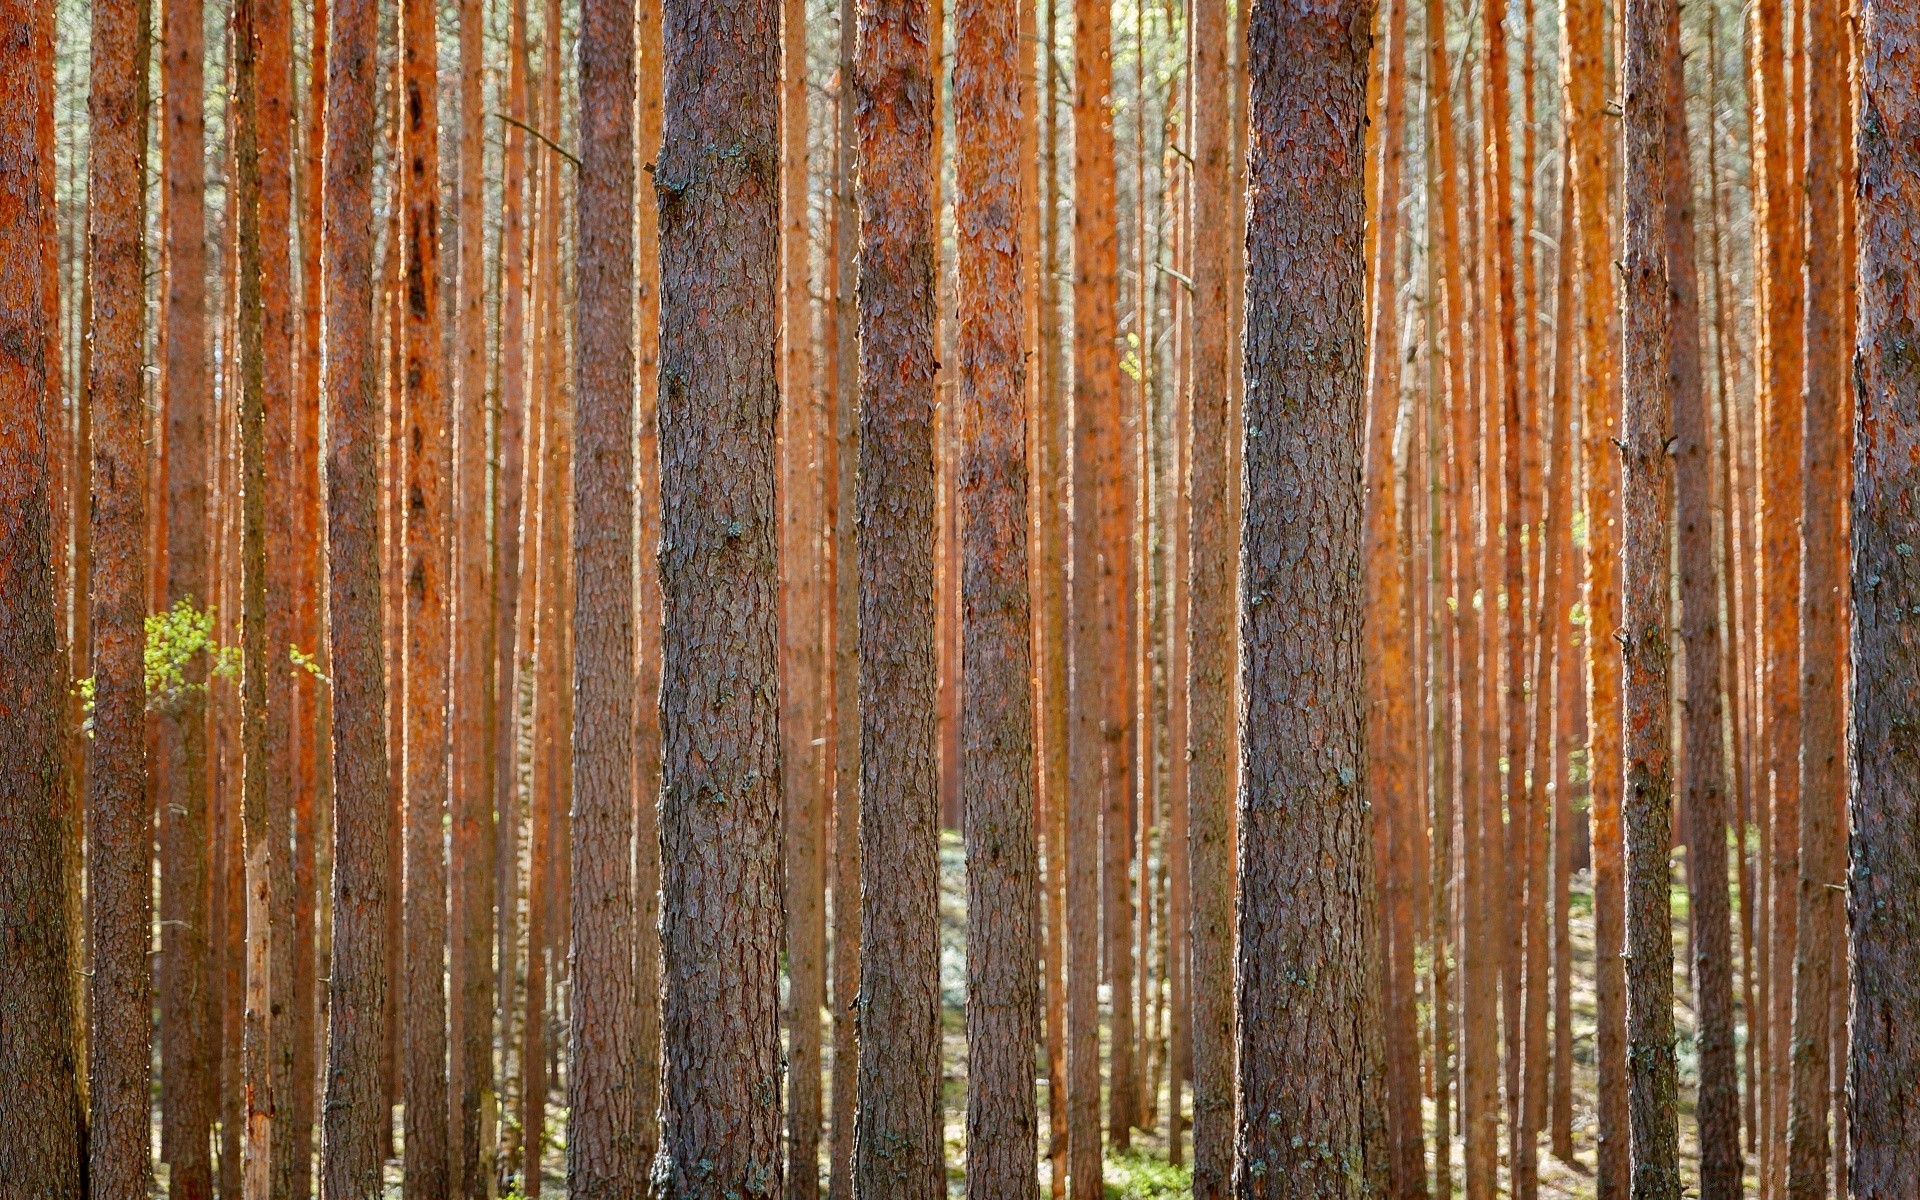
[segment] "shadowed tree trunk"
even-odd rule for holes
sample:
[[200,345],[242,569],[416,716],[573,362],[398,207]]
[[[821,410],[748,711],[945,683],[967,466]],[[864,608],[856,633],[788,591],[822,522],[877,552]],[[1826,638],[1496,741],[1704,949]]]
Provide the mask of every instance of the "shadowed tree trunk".
[[152,900],[151,808],[146,783],[144,619],[147,602],[147,448],[142,356],[144,340],[144,179],[148,62],[146,0],[106,0],[91,7],[87,230],[91,349],[86,402],[92,412],[90,553],[92,732],[86,746],[86,867],[90,957],[88,1021],[89,1189],[103,1197],[143,1196],[151,1183],[149,1111],[152,979],[148,956]]
[[861,860],[887,865],[887,885],[862,892],[858,1110],[853,1170],[856,1194],[924,1198],[944,1191],[941,1121],[937,914],[938,749],[935,630],[935,252],[937,226],[931,187],[934,112],[929,40],[933,35],[923,0],[866,0],[859,12],[855,115],[860,137],[861,455],[857,486],[860,592]]
[[1671,303],[1666,244],[1666,95],[1671,44],[1668,0],[1629,0],[1625,16],[1625,296],[1623,396],[1623,616],[1621,628],[1626,769],[1622,811],[1627,861],[1627,1002],[1633,1200],[1678,1200],[1680,1192],[1673,1003],[1673,952],[1669,873],[1672,820],[1670,625],[1670,531],[1673,487],[1668,456],[1672,433]]
[[1229,305],[1231,276],[1230,125],[1227,59],[1228,17],[1224,0],[1193,0],[1194,279],[1190,451],[1190,610],[1188,630],[1188,739],[1186,744],[1192,955],[1193,1178],[1195,1200],[1216,1200],[1227,1195],[1231,1175],[1234,1078],[1232,1003],[1234,867],[1230,831],[1234,765],[1230,760],[1234,696],[1233,515],[1229,509]]
[[[162,341],[167,497],[166,606],[185,602],[204,612],[212,601],[207,561],[209,364],[206,320],[204,51],[203,5],[175,1],[164,6],[162,76],[166,104],[164,149],[166,188],[164,216],[166,295]],[[213,1186],[210,1139],[215,1095],[214,1054],[210,1041],[208,909],[207,664],[203,655],[188,666],[187,683],[162,717],[160,746],[165,768],[161,824],[162,1154],[169,1164],[169,1192],[185,1200],[210,1200]]]
[[964,424],[960,484],[963,499],[962,664],[964,819],[967,873],[967,1189],[976,1198],[1037,1195],[1037,1117],[1033,1062],[1040,1034],[1037,921],[1038,875],[1034,826],[1033,721],[1028,559],[1027,392],[1023,339],[1027,297],[1020,188],[1020,0],[959,0],[955,13],[954,95],[959,296],[959,396]]
[[1913,250],[1920,211],[1920,61],[1908,50],[1920,36],[1920,14],[1903,6],[1865,0],[1858,9],[1864,46],[1858,131],[1859,324],[1854,363],[1855,433],[1851,519],[1852,540],[1851,711],[1849,916],[1852,952],[1851,1056],[1848,1071],[1850,1180],[1859,1200],[1895,1200],[1920,1173],[1920,1115],[1908,1084],[1920,1067],[1920,941],[1913,938],[1905,902],[1920,885],[1920,859],[1912,838],[1920,794],[1920,761],[1898,749],[1912,744],[1913,680],[1920,672],[1920,646],[1909,611],[1920,602],[1920,568],[1909,549],[1920,542],[1920,514],[1910,501],[1920,483],[1920,375],[1908,350],[1920,305]]
[[778,959],[781,939],[781,841],[778,713],[776,484],[778,216],[778,10],[773,0],[717,8],[694,0],[671,0],[663,7],[666,72],[663,144],[654,179],[659,205],[662,312],[660,345],[661,567],[663,603],[664,764],[662,810],[665,1086],[662,1153],[653,1175],[655,1192],[679,1199],[781,1191]]
[[46,304],[43,216],[52,205],[45,159],[52,145],[35,131],[54,108],[53,21],[33,2],[10,0],[0,5],[0,106],[0,231],[0,384],[0,410],[11,415],[0,429],[0,697],[0,875],[0,911],[7,914],[7,933],[0,940],[0,973],[10,982],[0,1006],[9,1035],[0,1041],[0,1124],[0,1188],[20,1200],[77,1200],[87,1194],[86,1114],[76,1085],[69,947],[80,931],[69,926],[64,883],[64,811],[69,800],[66,677],[58,625],[61,603],[53,546],[64,534],[54,524],[56,441],[60,436],[56,319]]
[[1281,0],[1260,0],[1251,18],[1244,439],[1245,506],[1241,524],[1241,738],[1239,948],[1236,1000],[1240,1094],[1234,1188],[1241,1197],[1289,1196],[1329,1188],[1322,1171],[1329,1156],[1344,1174],[1328,1194],[1357,1197],[1384,1193],[1388,1167],[1382,1074],[1383,1030],[1377,996],[1379,969],[1364,722],[1363,633],[1363,157],[1367,60],[1366,6],[1358,0],[1322,8]]
[[1797,936],[1793,969],[1793,1014],[1788,1138],[1787,1195],[1795,1200],[1811,1200],[1828,1195],[1832,985],[1835,945],[1841,940],[1845,859],[1840,807],[1845,791],[1844,617],[1841,611],[1846,547],[1840,496],[1844,485],[1846,353],[1844,306],[1850,272],[1841,263],[1841,192],[1845,175],[1846,47],[1839,9],[1810,2],[1799,31],[1809,69],[1804,137],[1805,169],[1804,445],[1801,538],[1801,628],[1799,685],[1802,719],[1799,758],[1799,864],[1795,893]]
[[384,932],[389,899],[384,844],[388,806],[379,552],[377,345],[373,330],[372,192],[377,10],[376,0],[334,0],[327,67],[322,253],[326,348],[329,645],[332,669],[333,873],[327,1059],[321,1159],[321,1200],[363,1200],[379,1191],[386,991]]
[[580,13],[580,159],[577,202],[574,464],[572,484],[573,626],[571,953],[567,1087],[567,1188],[572,1200],[627,1200],[644,1192],[647,1168],[636,1137],[639,1110],[648,1100],[634,1091],[635,1034],[632,850],[633,824],[633,406],[634,0],[587,0]]

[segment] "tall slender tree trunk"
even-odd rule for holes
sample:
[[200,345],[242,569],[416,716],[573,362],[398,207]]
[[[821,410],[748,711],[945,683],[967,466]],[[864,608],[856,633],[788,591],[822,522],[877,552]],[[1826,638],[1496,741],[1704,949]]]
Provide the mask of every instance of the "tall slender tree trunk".
[[[164,6],[162,76],[165,98],[164,158],[167,165],[164,213],[165,297],[162,339],[167,485],[166,608],[184,602],[203,612],[212,602],[207,562],[209,361],[206,319],[204,41],[202,5],[176,2]],[[200,655],[188,668],[187,684],[161,718],[165,789],[161,814],[162,877],[161,882],[161,1081],[163,1157],[169,1162],[169,1191],[185,1200],[210,1200],[212,1192],[211,1134],[215,1093],[214,1062],[209,1043],[208,832],[206,661]]]
[[1665,160],[1663,232],[1672,310],[1671,346],[1672,410],[1678,526],[1680,629],[1686,665],[1682,716],[1684,794],[1682,820],[1687,831],[1699,1067],[1698,1119],[1702,1200],[1736,1200],[1741,1180],[1739,1097],[1733,1019],[1731,924],[1727,872],[1723,707],[1720,686],[1720,592],[1714,536],[1713,438],[1702,366],[1692,171],[1688,141],[1684,66],[1680,54],[1680,17],[1678,4],[1665,8],[1669,53],[1662,85]]
[[633,0],[591,0],[582,8],[580,46],[580,158],[577,205],[574,461],[572,484],[572,680],[574,691],[572,738],[571,994],[569,998],[567,1184],[571,1200],[625,1200],[643,1192],[648,1168],[636,1138],[639,1109],[647,1102],[635,1089],[633,898],[633,568],[634,274],[633,245],[635,28]]
[[928,1198],[944,1189],[940,1094],[937,899],[938,747],[934,593],[936,416],[934,401],[937,216],[929,183],[934,159],[928,22],[922,0],[869,0],[860,10],[855,114],[860,136],[861,458],[857,486],[860,592],[861,860],[887,864],[888,886],[863,889],[858,1103],[854,1166],[855,1193]]
[[[778,14],[772,0],[722,7],[672,0],[664,6],[665,102],[662,151],[654,177],[661,229],[661,454],[663,638],[663,761],[662,813],[665,1086],[662,1156],[655,1168],[655,1190],[678,1198],[780,1193],[779,996],[781,845],[778,730],[776,432],[778,379],[774,357],[778,271]],[[731,314],[722,329],[707,328],[709,313]]]
[[1845,533],[1839,499],[1845,482],[1845,313],[1846,270],[1840,261],[1841,192],[1845,175],[1846,49],[1840,13],[1825,4],[1809,4],[1802,34],[1809,71],[1804,139],[1805,167],[1804,445],[1801,538],[1799,685],[1802,721],[1799,754],[1799,868],[1794,890],[1797,934],[1793,967],[1793,1018],[1788,1136],[1787,1195],[1797,1200],[1826,1196],[1830,1185],[1828,1136],[1831,993],[1835,945],[1842,936],[1845,857],[1840,807],[1845,793],[1844,602]]
[[818,536],[819,480],[816,451],[809,260],[807,23],[805,0],[782,0],[781,317],[783,464],[782,476],[784,669],[782,723],[788,987],[787,1026],[787,1186],[789,1200],[814,1200],[819,1191],[818,1153],[821,1121],[821,1010],[825,1001],[826,939],[821,822],[823,796],[820,744],[823,612],[820,586],[823,548]]
[[1674,54],[1667,0],[1629,0],[1625,18],[1625,320],[1623,390],[1623,592],[1622,646],[1626,774],[1622,810],[1627,858],[1627,983],[1629,1058],[1636,1065],[1629,1082],[1633,1200],[1676,1200],[1680,1194],[1669,868],[1672,821],[1670,626],[1670,530],[1673,490],[1667,450],[1672,439],[1671,301],[1665,229],[1668,55]]
[[[1330,1188],[1322,1170],[1338,1163],[1343,1174],[1329,1194],[1356,1197],[1383,1193],[1389,1167],[1382,1091],[1383,1025],[1377,999],[1378,935],[1370,842],[1363,678],[1356,669],[1363,638],[1363,214],[1362,172],[1366,86],[1365,5],[1355,2],[1325,8],[1260,0],[1251,19],[1246,397],[1243,422],[1245,507],[1241,524],[1240,888],[1236,1025],[1240,1038],[1235,1193],[1247,1197],[1284,1196]],[[1309,361],[1290,350],[1308,341],[1326,348]]]
[[1234,867],[1230,823],[1235,768],[1230,758],[1234,700],[1233,519],[1230,504],[1229,344],[1232,261],[1230,238],[1216,233],[1231,222],[1230,180],[1231,168],[1227,12],[1224,0],[1193,0],[1193,20],[1194,280],[1190,449],[1190,611],[1188,629],[1188,740],[1186,746],[1192,947],[1194,1200],[1216,1200],[1227,1195],[1232,1167],[1234,1060],[1232,1003]]
[[375,0],[334,0],[327,66],[322,252],[326,350],[329,649],[332,670],[333,870],[326,1085],[321,1146],[321,1200],[361,1200],[379,1192],[383,1080],[381,1066],[386,1031],[384,933],[389,898],[383,845],[387,823],[387,761],[383,723],[386,683],[381,643],[378,500],[378,391],[373,320],[372,192],[377,10]]
[[1913,679],[1920,670],[1920,647],[1912,636],[1909,611],[1920,599],[1911,547],[1920,541],[1920,516],[1908,499],[1920,481],[1920,385],[1905,349],[1919,298],[1911,252],[1920,200],[1920,141],[1914,140],[1920,62],[1900,49],[1920,34],[1920,14],[1875,0],[1866,0],[1858,9],[1864,52],[1860,62],[1861,102],[1857,127],[1860,309],[1854,373],[1855,435],[1851,505],[1851,713],[1849,907],[1852,982],[1848,1168],[1854,1195],[1864,1200],[1892,1200],[1920,1173],[1920,1124],[1900,1085],[1920,1064],[1919,944],[1904,923],[1900,899],[1920,883],[1920,864],[1911,835],[1920,790],[1920,761],[1897,749],[1911,737]]
[[93,415],[91,446],[91,672],[94,688],[92,732],[86,747],[86,868],[90,958],[88,1184],[94,1195],[117,1198],[144,1195],[151,1180],[149,1111],[152,979],[148,956],[152,900],[151,810],[146,784],[144,619],[147,602],[146,429],[143,379],[145,171],[148,63],[147,8],[144,0],[112,0],[92,6],[90,70],[87,213],[91,351],[86,401]]
[[831,1200],[852,1200],[854,1185],[852,1172],[857,1089],[861,919],[860,827],[861,743],[856,486],[859,462],[859,369],[857,257],[859,212],[856,199],[859,147],[855,118],[854,72],[857,42],[856,0],[839,0],[837,42],[838,83],[835,104],[834,255],[836,260],[833,321],[835,342],[834,448],[835,518],[832,526],[834,575],[834,764],[831,977],[833,1041],[829,1193]]
[[1620,660],[1616,652],[1619,600],[1616,506],[1619,493],[1619,455],[1614,446],[1614,369],[1609,330],[1614,304],[1608,173],[1609,162],[1601,4],[1596,0],[1570,0],[1563,12],[1568,60],[1564,100],[1569,115],[1580,282],[1580,379],[1583,480],[1582,508],[1587,534],[1584,602],[1586,614],[1589,810],[1592,816],[1596,1014],[1598,1145],[1596,1175],[1597,1200],[1622,1200],[1628,1185],[1628,1135],[1622,904],[1619,818],[1621,789]]
[[0,1190],[12,1200],[75,1200],[89,1193],[86,1112],[77,1085],[69,946],[81,933],[69,923],[63,879],[68,795],[67,682],[58,623],[61,601],[53,547],[65,534],[55,522],[55,467],[60,421],[55,320],[47,304],[44,215],[52,205],[47,137],[54,100],[53,20],[35,3],[0,3],[0,38],[11,49],[0,57],[0,134],[9,150],[0,177],[0,332],[0,408],[10,415],[0,439],[0,696],[0,854],[0,909],[8,914],[8,933],[0,939],[0,971],[9,982],[3,1005],[8,1036],[0,1041],[0,1128]]
[[959,274],[959,390],[963,424],[962,702],[967,878],[968,1194],[978,1198],[1037,1194],[1034,1050],[1040,1034],[1035,833],[1027,505],[1026,382],[1023,329],[1027,299],[1020,190],[1020,0],[959,0],[955,15],[956,224]]

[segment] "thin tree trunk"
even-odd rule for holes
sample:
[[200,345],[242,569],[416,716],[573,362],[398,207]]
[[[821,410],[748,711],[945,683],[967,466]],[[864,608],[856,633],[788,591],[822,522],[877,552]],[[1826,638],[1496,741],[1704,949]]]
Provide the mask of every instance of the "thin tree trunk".
[[[1383,1026],[1377,1001],[1378,947],[1368,810],[1363,678],[1355,671],[1364,620],[1361,348],[1363,344],[1362,175],[1367,51],[1354,34],[1366,12],[1357,2],[1323,10],[1263,1],[1253,14],[1249,40],[1251,66],[1244,488],[1241,541],[1240,876],[1236,1024],[1241,1036],[1234,1192],[1247,1197],[1288,1196],[1329,1187],[1322,1169],[1338,1163],[1343,1176],[1331,1194],[1356,1197],[1383,1193],[1389,1165],[1382,1090]],[[1309,363],[1287,350],[1307,340],[1326,348]]]
[[1914,558],[1899,547],[1920,543],[1920,519],[1908,500],[1920,477],[1920,415],[1913,372],[1904,349],[1914,317],[1913,221],[1920,210],[1920,145],[1911,136],[1917,95],[1914,58],[1898,49],[1914,40],[1918,14],[1874,0],[1866,0],[1858,9],[1864,52],[1860,60],[1861,102],[1857,127],[1860,309],[1855,361],[1852,533],[1851,712],[1849,913],[1852,974],[1849,1173],[1854,1195],[1864,1200],[1892,1200],[1920,1173],[1920,1123],[1891,1081],[1909,1077],[1920,1059],[1919,946],[1902,919],[1901,901],[1920,880],[1911,832],[1920,791],[1920,762],[1897,749],[1911,736],[1912,682],[1920,668],[1908,612],[1916,602]]
[[[529,663],[533,734],[526,811],[529,850],[526,878],[526,958],[520,1060],[520,1164],[522,1193],[538,1198],[543,1184],[541,1165],[548,1084],[546,1002],[553,825],[548,817],[554,767],[552,673],[555,654],[554,605],[553,506],[548,495],[554,485],[555,391],[546,372],[551,344],[551,301],[545,273],[553,267],[552,241],[542,235],[538,255],[536,305],[540,309],[533,355],[539,370],[534,379],[534,455],[530,461],[527,532],[533,578],[529,591]],[[542,187],[541,229],[546,230],[545,210],[551,206],[551,193]],[[543,182],[551,183],[552,163],[543,172]]]
[[109,0],[92,7],[88,159],[88,265],[91,311],[88,405],[94,414],[91,447],[91,674],[95,691],[91,735],[86,747],[86,868],[90,958],[88,1183],[95,1194],[113,1197],[143,1195],[150,1185],[149,1091],[152,983],[148,958],[152,899],[151,814],[147,790],[143,655],[147,581],[145,410],[141,351],[144,341],[144,167],[146,146],[147,14],[145,0]]
[[11,152],[0,191],[0,293],[10,298],[0,316],[0,408],[11,415],[0,441],[0,693],[9,698],[0,712],[0,843],[5,845],[6,868],[0,871],[0,908],[9,914],[9,934],[0,940],[0,971],[9,982],[4,1007],[8,1036],[0,1042],[0,1125],[8,1131],[0,1153],[0,1191],[20,1200],[76,1200],[87,1193],[88,1153],[84,1101],[77,1091],[69,944],[80,937],[66,909],[63,814],[68,798],[66,673],[58,624],[61,598],[53,547],[65,534],[54,520],[59,415],[57,316],[47,305],[45,215],[56,199],[49,192],[50,119],[55,99],[51,10],[17,0],[0,6],[0,36],[11,49],[0,60],[0,127]]
[[1667,450],[1672,439],[1671,302],[1665,228],[1668,56],[1677,52],[1672,42],[1667,0],[1629,0],[1625,18],[1625,322],[1623,392],[1623,592],[1622,644],[1626,775],[1622,806],[1627,858],[1627,989],[1630,1062],[1629,1100],[1634,1200],[1676,1200],[1680,1194],[1669,868],[1672,823],[1671,708],[1669,641],[1672,486]]
[[379,398],[375,372],[371,227],[377,6],[372,0],[335,0],[329,42],[322,264],[327,344],[329,637],[333,684],[333,797],[332,957],[329,973],[327,1079],[321,1147],[321,1200],[360,1200],[378,1192],[385,1002],[384,931],[389,900],[383,843],[387,810],[385,740],[382,724],[386,689],[380,627],[377,425]]
[[1234,869],[1230,821],[1234,773],[1231,733],[1234,700],[1233,519],[1230,507],[1230,369],[1231,237],[1214,235],[1232,220],[1227,7],[1223,0],[1193,0],[1193,21],[1194,281],[1190,453],[1190,479],[1187,774],[1189,867],[1191,874],[1191,967],[1193,1087],[1193,1175],[1195,1200],[1218,1200],[1228,1194],[1233,1159],[1234,1061],[1232,1004]]
[[[776,8],[771,0],[726,7],[672,0],[664,6],[665,106],[662,150],[654,178],[660,209],[661,318],[661,447],[663,639],[663,761],[662,814],[665,1087],[662,1156],[654,1175],[656,1191],[678,1198],[780,1193],[779,994],[781,836],[778,761],[776,422],[779,384],[773,356],[778,275],[778,195],[772,173],[778,147]],[[706,329],[707,315],[733,313],[723,330]],[[713,146],[741,146],[739,156],[714,156]]]
[[[170,2],[163,9],[162,76],[166,102],[164,156],[167,167],[164,218],[166,288],[163,341],[167,476],[166,608],[185,602],[203,613],[211,603],[207,562],[209,361],[206,323],[204,41],[202,5]],[[176,699],[161,718],[166,790],[161,811],[161,960],[162,1148],[169,1165],[169,1192],[185,1200],[210,1200],[212,1193],[211,1135],[215,1081],[209,1021],[207,712],[205,656],[196,656]]]
[[1833,946],[1842,937],[1844,852],[1840,805],[1845,792],[1844,617],[1841,612],[1845,535],[1839,498],[1845,485],[1845,325],[1840,236],[1846,49],[1839,13],[1827,4],[1811,4],[1801,31],[1809,73],[1804,143],[1806,173],[1805,242],[1804,445],[1801,538],[1800,625],[1799,867],[1794,890],[1797,933],[1793,966],[1793,1013],[1786,1194],[1796,1200],[1825,1197],[1829,1188],[1828,1091]]
[[1033,815],[1032,726],[1027,504],[1026,385],[1022,329],[1026,299],[1020,195],[1020,0],[960,0],[955,15],[956,222],[959,275],[959,389],[963,426],[963,764],[968,901],[967,1028],[968,1039],[967,1190],[974,1197],[1034,1196],[1037,1192],[1034,1051],[1040,1032],[1036,928],[1038,875]]

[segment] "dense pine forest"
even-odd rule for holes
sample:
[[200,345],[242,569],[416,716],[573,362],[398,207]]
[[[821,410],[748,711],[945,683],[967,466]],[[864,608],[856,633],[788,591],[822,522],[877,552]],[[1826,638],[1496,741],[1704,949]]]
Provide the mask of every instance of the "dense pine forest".
[[1920,3],[1901,0],[0,0],[0,1200],[935,1200],[1252,1200],[1913,1200],[1920,1195],[1920,77]]

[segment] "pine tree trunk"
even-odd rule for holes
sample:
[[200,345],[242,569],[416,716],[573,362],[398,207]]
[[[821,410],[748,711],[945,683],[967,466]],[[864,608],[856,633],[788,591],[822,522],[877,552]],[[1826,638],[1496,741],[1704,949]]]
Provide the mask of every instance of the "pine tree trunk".
[[[1383,1193],[1389,1169],[1382,1088],[1383,1026],[1377,1001],[1378,941],[1368,815],[1362,636],[1363,219],[1362,167],[1367,63],[1361,3],[1324,10],[1262,0],[1249,27],[1250,121],[1244,487],[1241,542],[1240,877],[1236,1026],[1241,1036],[1234,1192],[1251,1198],[1329,1189],[1321,1170],[1331,1161],[1344,1173],[1327,1194],[1357,1197]],[[1310,342],[1324,349],[1309,359],[1291,349]]]
[[[778,269],[778,49],[772,0],[724,8],[672,0],[664,8],[666,99],[662,153],[654,177],[661,229],[661,441],[663,639],[664,757],[662,804],[665,1089],[662,1155],[653,1187],[676,1198],[780,1192],[779,1066],[780,826],[778,738],[776,431],[778,380],[774,358]],[[712,313],[730,314],[725,328],[707,328]]]
[[91,306],[88,404],[92,412],[90,554],[92,733],[86,747],[86,868],[90,958],[88,1183],[95,1194],[114,1197],[144,1194],[150,1181],[149,1089],[152,985],[148,956],[152,889],[151,814],[146,785],[145,706],[143,656],[147,579],[145,410],[141,355],[144,325],[144,181],[147,65],[146,6],[141,0],[110,0],[92,7],[88,159],[88,268]]
[[1034,828],[1027,502],[1026,385],[1022,329],[1027,299],[1019,183],[1020,54],[1018,0],[960,0],[955,12],[956,222],[959,276],[959,395],[963,425],[962,701],[968,913],[967,966],[967,1190],[975,1197],[1032,1196],[1037,1192],[1034,1051],[1040,1032],[1036,929],[1038,872]]
[[1806,52],[1805,192],[1804,458],[1801,526],[1800,627],[1799,867],[1794,890],[1797,934],[1793,967],[1793,1013],[1786,1194],[1796,1200],[1825,1197],[1829,1189],[1828,1087],[1834,946],[1841,938],[1845,856],[1840,806],[1845,790],[1844,616],[1841,611],[1845,536],[1839,498],[1845,485],[1845,300],[1847,273],[1840,260],[1846,51],[1839,13],[1828,5],[1810,4],[1800,33]]
[[1232,1167],[1234,1059],[1232,1002],[1234,867],[1230,827],[1235,768],[1230,758],[1234,699],[1233,521],[1230,500],[1229,346],[1232,263],[1231,231],[1228,17],[1224,0],[1195,0],[1193,11],[1194,282],[1190,448],[1190,611],[1188,627],[1188,738],[1186,748],[1192,945],[1193,1171],[1195,1200],[1216,1200],[1227,1195]]
[[860,590],[861,860],[888,865],[888,886],[865,888],[862,895],[862,982],[860,999],[858,1108],[853,1167],[856,1193],[928,1198],[944,1191],[940,1093],[936,854],[939,786],[935,630],[936,413],[934,405],[936,220],[929,180],[934,161],[928,23],[919,0],[864,5],[860,13],[855,115],[860,137],[861,457],[857,486]]
[[1920,419],[1914,368],[1905,350],[1914,319],[1913,228],[1920,188],[1915,138],[1916,61],[1901,49],[1916,37],[1916,13],[1869,0],[1858,9],[1864,53],[1860,61],[1862,100],[1857,130],[1860,306],[1855,362],[1852,534],[1851,714],[1849,914],[1853,990],[1848,1088],[1851,1142],[1847,1149],[1853,1194],[1863,1200],[1892,1200],[1920,1173],[1920,1126],[1897,1081],[1911,1077],[1920,1056],[1919,945],[1906,925],[1900,898],[1912,895],[1920,873],[1911,836],[1920,784],[1915,758],[1897,748],[1910,744],[1913,706],[1911,683],[1920,669],[1909,611],[1918,602],[1912,546],[1920,542],[1920,522],[1909,500],[1920,477]]
[[1629,1088],[1633,1200],[1677,1200],[1680,1193],[1669,867],[1672,823],[1671,696],[1669,639],[1672,409],[1671,349],[1672,308],[1665,236],[1667,58],[1672,53],[1667,0],[1629,0],[1625,18],[1625,296],[1623,396],[1623,617],[1621,631],[1626,772],[1622,811],[1626,850],[1628,1055],[1634,1065]]
[[0,190],[0,294],[9,297],[0,315],[0,408],[11,415],[0,441],[0,694],[9,698],[0,711],[0,840],[7,864],[0,872],[0,908],[9,914],[9,935],[0,939],[0,971],[9,982],[3,1009],[8,1036],[0,1042],[0,1123],[8,1132],[0,1152],[0,1186],[10,1197],[76,1200],[87,1193],[86,1112],[76,1086],[69,952],[81,931],[70,926],[66,909],[63,812],[68,793],[67,684],[58,623],[61,602],[53,547],[65,534],[54,522],[56,442],[60,435],[56,317],[46,305],[44,215],[53,205],[45,156],[53,147],[35,128],[46,129],[54,105],[53,22],[38,5],[15,1],[0,6],[0,36],[11,49],[0,58],[0,128],[11,151]]
[[[203,613],[212,601],[207,563],[209,359],[206,321],[204,52],[202,6],[172,2],[163,8],[164,159],[167,167],[163,225],[166,281],[162,339],[167,490],[166,608],[185,602]],[[161,1054],[162,1152],[169,1165],[169,1193],[190,1200],[209,1200],[212,1194],[211,1143],[216,1058],[209,1043],[208,834],[206,660],[200,655],[188,667],[187,685],[162,715],[160,740],[165,784],[161,812]]]
[[333,796],[332,956],[329,977],[327,1078],[321,1146],[321,1200],[361,1200],[379,1192],[383,1080],[381,1066],[386,1031],[384,931],[389,900],[384,845],[387,822],[387,767],[383,720],[386,686],[381,638],[379,565],[377,353],[373,327],[372,192],[377,6],[372,0],[334,0],[329,42],[322,252],[329,446],[327,460],[329,640],[332,670]]

